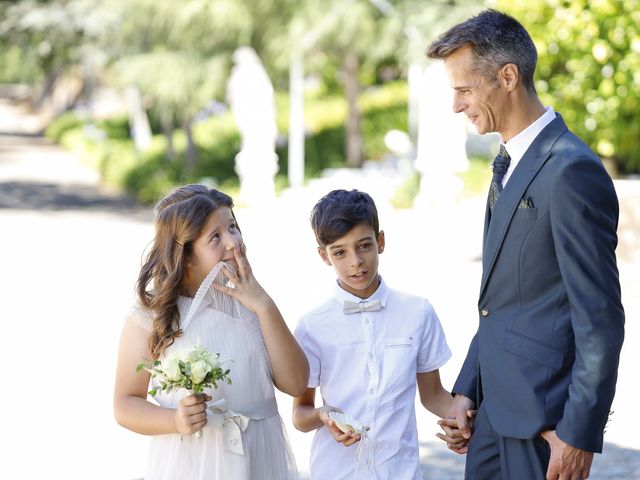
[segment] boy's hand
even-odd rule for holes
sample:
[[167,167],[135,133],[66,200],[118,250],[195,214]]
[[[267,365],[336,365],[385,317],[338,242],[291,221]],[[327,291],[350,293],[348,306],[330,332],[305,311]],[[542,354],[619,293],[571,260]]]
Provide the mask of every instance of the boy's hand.
[[[464,454],[467,452],[470,439],[464,437],[462,431],[459,429],[457,419],[453,418],[446,418],[438,421],[438,422],[445,434],[440,433],[436,434],[437,437],[446,442],[449,449],[459,454]],[[466,415],[468,427],[472,430],[475,417],[477,410],[467,410]]]
[[319,408],[319,417],[330,433],[337,442],[343,444],[346,448],[360,441],[360,435],[354,432],[350,433],[344,433],[336,426],[334,421],[329,417],[329,413],[333,411],[336,412],[343,413],[340,409],[326,405]]

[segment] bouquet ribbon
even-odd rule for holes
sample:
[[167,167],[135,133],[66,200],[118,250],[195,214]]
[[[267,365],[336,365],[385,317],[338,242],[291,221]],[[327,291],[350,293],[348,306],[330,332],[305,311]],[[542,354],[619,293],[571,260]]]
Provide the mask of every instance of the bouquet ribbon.
[[264,401],[245,409],[245,413],[239,413],[227,408],[225,398],[210,403],[207,410],[208,414],[208,424],[214,428],[222,428],[223,442],[227,451],[240,455],[244,454],[242,442],[242,434],[248,426],[250,420],[261,420],[274,416],[278,414],[277,406],[275,398]]

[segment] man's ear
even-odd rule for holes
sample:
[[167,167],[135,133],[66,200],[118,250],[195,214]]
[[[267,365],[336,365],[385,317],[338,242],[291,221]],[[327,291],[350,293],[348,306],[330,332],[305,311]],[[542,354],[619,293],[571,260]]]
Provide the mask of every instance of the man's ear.
[[378,249],[378,254],[379,254],[383,253],[385,246],[385,236],[384,231],[381,230],[378,235],[377,237]]
[[509,91],[513,91],[519,84],[519,71],[517,66],[512,63],[508,63],[501,68],[499,72],[499,80],[502,85]]
[[323,247],[318,247],[317,249],[318,253],[323,261],[329,266],[332,266],[332,264],[329,259],[325,248]]

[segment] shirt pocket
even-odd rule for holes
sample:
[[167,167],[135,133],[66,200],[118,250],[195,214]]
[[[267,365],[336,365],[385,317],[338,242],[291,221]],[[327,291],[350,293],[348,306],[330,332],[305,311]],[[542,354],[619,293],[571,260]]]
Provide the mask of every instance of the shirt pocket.
[[414,337],[407,336],[405,337],[399,337],[387,338],[384,344],[384,351],[381,380],[381,386],[384,391],[393,392],[403,391],[410,385],[416,383],[416,354],[414,346]]
[[413,337],[397,337],[395,338],[389,338],[385,343],[385,349],[410,349],[413,345]]

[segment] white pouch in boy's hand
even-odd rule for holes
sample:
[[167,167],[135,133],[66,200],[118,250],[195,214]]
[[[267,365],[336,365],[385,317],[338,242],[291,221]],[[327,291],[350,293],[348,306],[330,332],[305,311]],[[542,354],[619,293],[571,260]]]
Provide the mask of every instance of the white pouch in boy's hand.
[[358,420],[343,413],[333,411],[329,412],[329,416],[334,422],[337,427],[344,433],[355,433],[364,437],[366,434],[364,426]]
[[344,413],[332,411],[333,412],[329,412],[329,416],[334,422],[336,426],[344,433],[355,433],[361,436],[356,452],[356,461],[359,462],[360,460],[361,453],[363,449],[367,451],[366,457],[367,457],[366,465],[367,471],[370,467],[372,462],[373,449],[370,441],[367,435],[366,429],[362,423],[356,419]]

